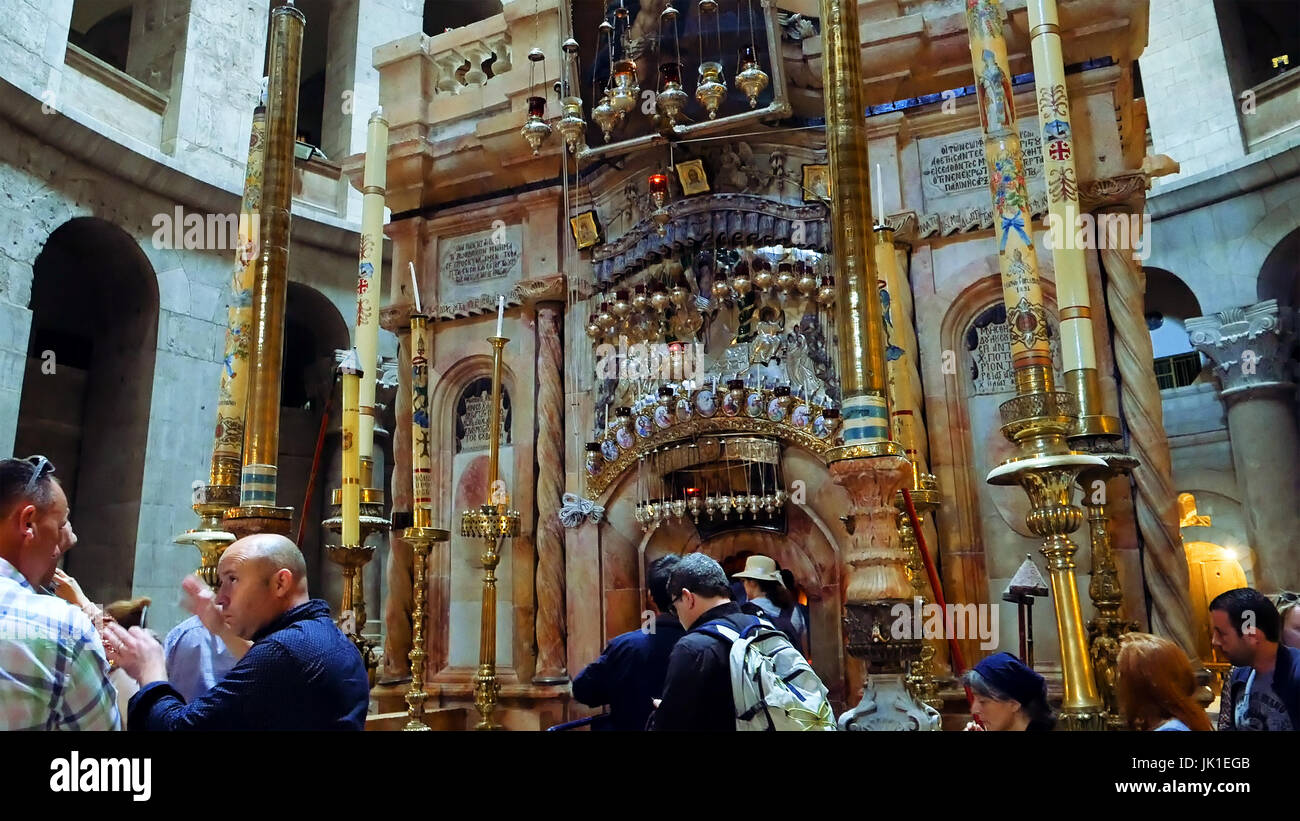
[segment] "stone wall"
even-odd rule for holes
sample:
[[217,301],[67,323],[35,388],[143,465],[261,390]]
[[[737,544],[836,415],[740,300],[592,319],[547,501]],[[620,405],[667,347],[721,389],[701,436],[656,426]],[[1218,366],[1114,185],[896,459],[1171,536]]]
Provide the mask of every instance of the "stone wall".
[[[134,556],[133,594],[153,596],[155,629],[165,630],[184,617],[177,607],[179,580],[198,564],[194,549],[173,544],[173,537],[197,524],[190,506],[190,484],[207,475],[233,250],[176,250],[154,247],[155,215],[172,215],[178,204],[171,198],[130,184],[81,162],[0,119],[0,198],[9,204],[0,214],[7,242],[0,246],[0,374],[0,451],[9,452],[14,442],[31,321],[32,265],[51,232],[74,217],[98,217],[122,228],[141,248],[156,279],[159,300],[157,342],[148,418],[143,482],[138,494],[139,516]],[[291,249],[290,278],[305,282],[325,294],[350,327],[355,316],[354,257],[344,234],[339,252],[295,241]],[[95,551],[96,534],[83,531],[79,551]],[[82,585],[93,598],[102,595],[95,578],[85,578]],[[238,198],[228,195],[212,209],[236,210]],[[391,335],[383,334],[381,354],[395,349]],[[301,499],[280,501],[300,507]]]
[[[1181,164],[1183,179],[1244,155],[1244,149],[1234,96],[1213,0],[1150,0],[1149,44],[1139,61],[1152,136],[1156,152],[1171,156]],[[1156,182],[1157,189],[1179,177],[1166,178]]]

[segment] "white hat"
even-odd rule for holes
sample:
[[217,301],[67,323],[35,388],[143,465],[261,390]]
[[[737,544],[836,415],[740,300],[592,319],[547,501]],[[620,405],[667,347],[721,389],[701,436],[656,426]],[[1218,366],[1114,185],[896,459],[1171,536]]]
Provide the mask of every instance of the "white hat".
[[733,575],[733,578],[746,578],[759,581],[775,582],[784,586],[781,574],[777,569],[775,561],[771,558],[759,555],[754,555],[747,558],[744,570]]

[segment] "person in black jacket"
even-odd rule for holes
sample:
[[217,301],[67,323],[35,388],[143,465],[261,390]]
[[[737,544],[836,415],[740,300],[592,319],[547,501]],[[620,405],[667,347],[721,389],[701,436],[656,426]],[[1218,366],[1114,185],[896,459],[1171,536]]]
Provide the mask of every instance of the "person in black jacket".
[[638,629],[621,634],[610,641],[599,658],[587,666],[573,681],[572,692],[577,701],[592,707],[610,705],[609,714],[597,717],[592,726],[592,730],[643,731],[653,707],[653,701],[661,695],[670,652],[685,632],[673,611],[668,592],[668,578],[682,557],[671,553],[652,562],[647,577],[648,592],[658,612],[654,621]]
[[711,621],[724,620],[740,631],[753,621],[753,617],[742,614],[740,607],[731,600],[728,579],[721,565],[704,554],[694,553],[683,557],[670,576],[668,584],[672,605],[687,634],[675,644],[669,659],[662,700],[652,718],[652,729],[659,731],[735,731],[736,725],[729,661],[730,645],[698,629]]

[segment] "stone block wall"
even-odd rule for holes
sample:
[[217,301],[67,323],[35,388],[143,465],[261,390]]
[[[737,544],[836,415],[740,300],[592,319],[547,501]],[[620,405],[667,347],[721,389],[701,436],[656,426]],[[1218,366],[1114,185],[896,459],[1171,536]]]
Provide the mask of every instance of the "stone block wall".
[[1157,179],[1155,186],[1167,185],[1243,156],[1245,152],[1225,54],[1213,0],[1150,0],[1149,44],[1139,61],[1155,153],[1166,154],[1181,163],[1181,174]]

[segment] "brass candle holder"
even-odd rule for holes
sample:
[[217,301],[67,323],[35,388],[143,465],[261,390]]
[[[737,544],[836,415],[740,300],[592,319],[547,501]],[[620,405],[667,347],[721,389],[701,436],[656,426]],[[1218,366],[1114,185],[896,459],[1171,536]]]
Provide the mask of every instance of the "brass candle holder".
[[200,519],[199,527],[185,532],[174,539],[175,543],[194,545],[200,552],[200,564],[196,574],[213,590],[217,587],[217,565],[222,552],[236,539],[235,535],[225,530],[223,526],[223,516],[227,509],[237,506],[239,502],[239,484],[229,485],[204,484],[195,488],[193,508]]
[[[929,602],[927,578],[917,536],[907,512],[904,498],[901,491],[896,495],[894,504],[899,511],[898,528],[901,545],[908,555],[907,570],[914,593],[914,601],[922,607]],[[933,660],[937,652],[933,640],[923,640],[917,658],[909,663],[906,681],[916,699],[940,712],[944,703],[939,693],[939,685],[934,676]],[[917,526],[924,526],[926,513],[939,509],[941,498],[937,477],[929,473],[917,475],[911,493],[917,516]]]
[[424,721],[424,702],[427,696],[424,690],[424,677],[426,653],[424,649],[424,631],[426,619],[427,579],[427,561],[433,542],[448,541],[449,531],[428,527],[429,510],[417,510],[415,516],[416,524],[402,532],[402,538],[411,544],[414,557],[413,592],[414,603],[412,648],[408,654],[411,672],[411,684],[405,698],[408,705],[409,722],[403,727],[404,731],[427,731],[431,729]]
[[[1106,462],[1106,467],[1088,468],[1080,474],[1078,480],[1083,493],[1083,504],[1087,512],[1091,546],[1092,570],[1088,592],[1097,613],[1087,624],[1088,648],[1106,715],[1106,728],[1113,730],[1125,729],[1126,725],[1119,707],[1116,683],[1119,642],[1123,634],[1137,629],[1136,623],[1123,618],[1121,614],[1123,595],[1107,525],[1107,501],[1104,484],[1108,479],[1131,472],[1138,464],[1138,460],[1127,453],[1117,451],[1094,453]],[[1103,483],[1098,494],[1097,482]]]
[[1080,526],[1084,512],[1072,502],[1072,489],[1078,475],[1086,469],[1106,468],[1106,462],[1097,456],[1070,451],[1066,441],[1079,410],[1073,395],[1040,383],[1038,390],[1028,391],[1002,404],[1003,435],[1020,446],[1023,455],[1005,462],[991,470],[986,481],[995,485],[1021,484],[1032,505],[1025,522],[1033,533],[1043,539],[1042,553],[1047,559],[1060,643],[1064,693],[1060,719],[1062,730],[1104,730],[1104,710],[1095,681],[1083,625],[1073,558],[1078,549],[1068,535]]
[[[360,534],[360,545],[326,545],[327,554],[331,561],[340,566],[344,580],[340,610],[340,616],[351,610],[356,628],[348,634],[362,656],[373,687],[377,673],[376,641],[362,634],[368,618],[364,587],[364,569],[373,556],[376,548],[365,544],[372,535],[389,532],[392,523],[383,516],[385,496],[382,490],[367,486],[372,483],[371,473],[373,469],[371,460],[362,460]],[[333,533],[342,535],[342,488],[336,488],[331,491],[331,517],[322,521],[322,525]]]
[[510,510],[508,496],[498,483],[501,422],[502,362],[503,348],[508,339],[498,335],[488,339],[493,349],[493,369],[490,420],[491,437],[490,442],[488,488],[489,502],[474,510],[463,511],[461,519],[461,535],[468,538],[482,539],[484,545],[481,560],[484,567],[480,635],[480,660],[474,683],[474,701],[481,718],[475,729],[482,730],[502,729],[494,719],[500,688],[496,673],[496,581],[495,572],[500,560],[500,549],[504,540],[519,535],[521,517],[517,511]]

